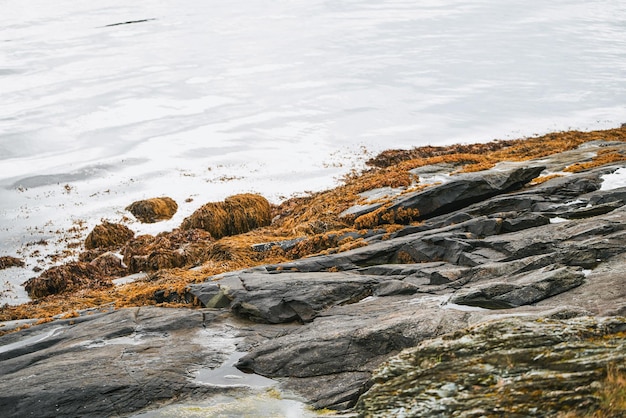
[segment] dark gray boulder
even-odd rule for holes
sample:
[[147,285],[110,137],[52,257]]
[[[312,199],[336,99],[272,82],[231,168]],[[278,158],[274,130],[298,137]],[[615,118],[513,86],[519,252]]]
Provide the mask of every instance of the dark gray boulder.
[[567,291],[582,284],[585,278],[581,268],[565,267],[558,267],[558,265],[551,265],[541,269],[509,278],[505,281],[491,281],[487,284],[474,286],[458,293],[450,300],[454,303],[462,305],[476,306],[491,309],[513,308],[532,304]]
[[492,172],[459,176],[459,180],[453,180],[447,183],[418,192],[401,197],[389,207],[389,211],[396,211],[402,208],[418,209],[420,218],[426,218],[460,209],[469,205],[506,192],[520,188],[538,176],[544,170],[545,166],[537,166],[533,167],[523,167],[504,172],[492,171]]

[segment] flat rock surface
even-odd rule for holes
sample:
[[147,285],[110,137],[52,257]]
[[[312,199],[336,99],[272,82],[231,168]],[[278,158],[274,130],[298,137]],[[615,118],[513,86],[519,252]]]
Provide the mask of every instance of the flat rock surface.
[[0,408],[3,417],[108,416],[126,415],[134,411],[168,402],[178,397],[205,396],[216,390],[212,387],[194,383],[193,374],[200,366],[215,368],[222,364],[235,348],[229,342],[229,334],[217,324],[213,324],[214,332],[208,332],[204,325],[215,320],[215,314],[183,309],[169,309],[145,307],[122,310],[38,326],[17,334],[10,334],[0,338]]

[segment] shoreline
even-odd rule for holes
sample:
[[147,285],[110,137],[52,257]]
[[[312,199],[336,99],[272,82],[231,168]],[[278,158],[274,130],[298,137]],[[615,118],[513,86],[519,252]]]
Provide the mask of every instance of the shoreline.
[[[145,284],[145,289],[131,291],[123,290],[137,285],[115,286],[109,295],[103,291],[77,295],[75,303],[68,303],[62,298],[57,302],[44,301],[50,312],[37,308],[32,313],[33,302],[2,308],[0,317],[4,320],[24,319],[36,315],[46,318],[80,309],[92,308],[99,303],[119,302],[123,305],[155,304],[151,296],[156,291],[180,290],[190,283],[208,275],[226,272],[233,269],[248,268],[256,265],[278,263],[334,248],[339,252],[364,244],[358,236],[351,238],[346,234],[366,228],[384,228],[391,231],[407,224],[419,222],[419,216],[385,221],[377,218],[366,220],[357,216],[341,216],[351,205],[386,200],[395,195],[430,186],[419,183],[421,178],[434,178],[430,174],[414,174],[420,167],[441,166],[443,175],[477,172],[506,161],[513,162],[534,159],[575,148],[585,143],[601,139],[624,141],[626,137],[625,127],[605,130],[584,132],[572,131],[551,133],[542,136],[512,140],[495,140],[483,143],[417,147],[409,150],[387,150],[367,161],[369,168],[347,175],[342,183],[333,188],[286,200],[272,207],[272,225],[243,234],[223,238],[216,241],[234,249],[235,260],[218,261],[207,259],[208,263],[195,265],[195,270],[187,270],[190,266],[171,272],[163,268],[161,284]],[[307,238],[307,244],[302,244],[288,256],[284,252],[273,255],[250,253],[248,247],[254,244],[298,239]],[[87,227],[83,225],[76,228],[72,240],[65,236],[61,239],[74,259],[80,254]],[[608,152],[601,157],[590,156],[586,165],[571,168],[570,172],[625,159],[621,154]],[[180,216],[173,221],[140,225],[146,229],[163,230],[166,225],[174,229],[180,224]],[[133,225],[131,214],[118,211],[122,224]],[[368,190],[379,190],[375,198],[366,198],[360,195]],[[344,238],[327,238],[333,231],[338,236],[345,234]],[[131,294],[138,291],[142,295],[137,298]],[[118,291],[127,294],[120,300]],[[161,270],[147,274],[152,277]],[[94,224],[92,220],[84,224]],[[555,175],[568,175],[563,172]]]
[[[412,416],[451,415],[459,411],[492,415],[512,414],[533,416],[539,409],[548,416],[624,415],[626,302],[624,283],[626,224],[626,127],[606,131],[557,133],[534,139],[449,148],[425,148],[384,154],[373,169],[349,177],[339,187],[271,206],[261,195],[243,194],[203,205],[171,232],[137,237],[125,225],[103,222],[90,231],[78,260],[47,270],[26,285],[36,302],[0,310],[4,318],[41,317],[0,337],[0,367],[5,373],[0,392],[0,406],[12,416],[23,416],[42,408],[63,416],[88,415],[159,416],[184,410],[262,411],[269,395],[277,409],[291,408],[334,416],[396,416],[400,410]],[[146,221],[170,216],[176,207],[170,198],[135,202],[127,209]],[[115,287],[111,278],[139,271],[134,282]],[[269,390],[246,381],[252,374],[273,380]],[[446,181],[421,184],[444,175]]]

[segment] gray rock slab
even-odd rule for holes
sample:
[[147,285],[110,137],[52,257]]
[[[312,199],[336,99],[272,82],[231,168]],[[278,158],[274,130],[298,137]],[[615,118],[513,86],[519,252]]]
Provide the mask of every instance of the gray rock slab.
[[[226,344],[211,344],[210,338],[217,338],[217,334],[207,335],[204,327],[216,319],[215,314],[199,311],[145,307],[119,310],[94,316],[74,325],[70,322],[46,324],[0,338],[0,408],[3,417],[114,416],[126,414],[181,397],[204,395],[214,392],[214,388],[195,384],[191,378],[194,370],[199,367],[217,367],[227,358],[233,348]],[[7,337],[14,339],[21,336],[20,340],[5,344]]]
[[585,278],[581,268],[567,267],[557,267],[553,265],[532,272],[508,278],[504,281],[493,281],[487,284],[479,285],[460,291],[451,299],[452,303],[463,305],[476,306],[491,309],[513,308],[532,304],[567,291],[582,284]]

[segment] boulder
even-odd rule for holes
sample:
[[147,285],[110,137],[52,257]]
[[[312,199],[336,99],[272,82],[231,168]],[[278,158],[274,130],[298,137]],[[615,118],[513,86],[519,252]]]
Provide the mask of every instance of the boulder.
[[177,203],[172,199],[168,197],[160,197],[137,201],[125,208],[129,211],[141,222],[146,223],[153,223],[164,220],[171,219],[178,209]]
[[[232,312],[241,317],[255,321],[270,323],[282,323],[295,321],[309,322],[322,311],[332,306],[347,303],[353,303],[370,295],[374,286],[380,283],[380,279],[353,273],[318,273],[314,274],[287,272],[271,275],[260,270],[230,274],[227,280],[217,281],[217,286],[221,288],[224,296],[232,301],[231,308]],[[201,300],[213,300],[214,294],[209,292],[210,297],[202,296],[208,294],[205,288],[214,289],[215,283],[192,285],[189,292]],[[235,282],[236,286],[232,287],[227,284]]]
[[[391,202],[391,204],[377,208],[378,223],[383,222],[385,218],[396,218],[398,214],[408,211],[414,211],[418,219],[425,219],[455,211],[463,208],[472,204],[503,193],[520,188],[537,176],[544,170],[544,166],[518,168],[507,171],[491,171],[487,173],[462,175],[457,179],[420,191],[405,194]],[[360,218],[370,215],[366,214],[354,221],[358,223]],[[392,216],[388,214],[396,214]]]
[[461,305],[476,306],[489,309],[513,308],[532,304],[567,291],[582,284],[585,278],[581,268],[565,267],[558,267],[558,265],[551,265],[541,269],[509,278],[505,281],[491,281],[485,285],[474,286],[458,293],[452,298],[452,302]]
[[[461,311],[441,310],[439,300],[422,298],[411,304],[412,296],[392,296],[363,301],[359,303],[333,307],[298,329],[272,339],[254,348],[236,364],[238,368],[271,377],[290,377],[286,387],[304,396],[317,408],[345,409],[354,405],[359,394],[367,388],[367,378],[373,369],[390,355],[397,353],[404,348],[413,346],[425,339],[467,326],[467,318]],[[428,308],[434,309],[438,312],[434,314]]]

